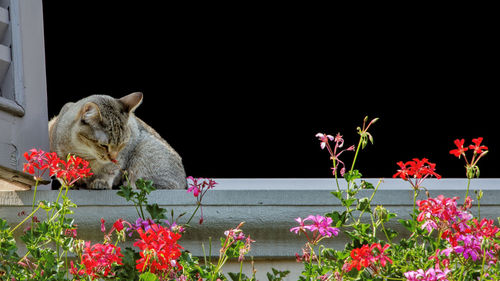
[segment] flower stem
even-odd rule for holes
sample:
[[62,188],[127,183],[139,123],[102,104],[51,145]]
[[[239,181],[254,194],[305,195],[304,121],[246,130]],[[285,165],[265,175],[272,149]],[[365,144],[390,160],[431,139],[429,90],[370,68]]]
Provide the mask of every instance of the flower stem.
[[39,183],[39,179],[37,178],[36,177],[36,182],[35,184],[33,198],[32,207],[32,211],[33,211],[35,207],[34,208],[36,200],[37,188]]
[[193,218],[195,214],[196,214],[198,210],[201,206],[201,203],[199,202],[197,202],[197,206],[193,213],[186,223],[185,224],[185,225],[189,225],[189,224]]
[[468,196],[469,190],[471,179],[472,178],[468,177],[468,180],[466,192],[464,200],[464,205],[466,201]]
[[[369,199],[369,203],[370,205],[372,201],[374,197],[374,196],[378,189],[382,181],[383,180],[379,180],[370,198]],[[365,209],[363,209],[360,213],[359,217],[358,218],[358,225],[360,222],[360,220],[365,211]]]
[[11,234],[25,222],[30,218],[40,209],[41,205],[40,203],[37,208],[33,210],[30,214],[17,225],[12,229],[10,230],[9,234]]
[[480,277],[479,281],[483,280],[484,270],[485,263],[486,257],[486,252],[487,251],[483,250],[483,257],[481,269]]
[[[62,190],[64,187],[64,185],[60,185],[62,186],[60,187],[58,195],[56,200],[55,204],[56,206],[60,198]],[[52,218],[54,215],[54,213],[55,209],[53,209],[50,217],[52,220]]]
[[362,137],[361,135],[358,143],[358,144],[356,148],[356,150],[353,160],[352,165],[350,171],[352,172],[353,170],[357,159],[358,153],[360,149],[362,141]]
[[[32,206],[32,212],[34,211],[35,207],[36,198],[37,188],[39,183],[39,179],[37,178],[36,177],[36,182],[35,184],[33,197]],[[31,224],[31,232],[33,235],[33,230],[34,224],[32,219]]]
[[242,273],[243,263],[243,259],[240,263],[240,266],[239,279],[237,280],[241,281]]

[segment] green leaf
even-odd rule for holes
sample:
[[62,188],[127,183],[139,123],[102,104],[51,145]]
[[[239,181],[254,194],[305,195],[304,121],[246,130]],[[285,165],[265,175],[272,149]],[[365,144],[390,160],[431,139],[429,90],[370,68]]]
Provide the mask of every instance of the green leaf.
[[330,193],[340,200],[342,200],[342,192],[340,191],[333,191]]
[[415,230],[415,222],[413,220],[409,220],[399,219],[398,221],[407,229],[411,232],[414,232]]
[[346,207],[350,207],[356,200],[356,198],[351,198],[349,199],[344,199],[346,200],[342,199],[341,202],[342,200],[342,205]]
[[153,191],[157,189],[153,186],[153,182],[149,180],[139,179],[136,182],[136,188],[147,194],[150,194],[152,190]]
[[357,210],[372,213],[371,206],[370,207],[370,202],[369,198],[365,197],[364,198],[358,199]]
[[386,232],[390,240],[391,238],[391,240],[397,237],[398,236],[398,232],[392,229],[386,228],[388,229],[385,229]]
[[355,181],[353,180],[359,179],[363,176],[362,175],[359,171],[360,170],[351,170],[353,171],[349,171],[346,173],[344,175],[345,180],[348,182]]
[[131,186],[121,186],[119,191],[115,194],[124,198],[128,201],[130,201],[132,197],[136,194],[133,190]]
[[165,219],[167,217],[163,214],[165,214],[167,210],[164,208],[159,207],[159,205],[155,203],[156,204],[148,205],[146,206],[146,210],[148,211],[151,216],[152,219],[155,220]]
[[143,273],[139,276],[139,280],[142,281],[154,281],[158,280],[155,274],[149,272],[145,272]]
[[242,273],[240,278],[240,273],[236,273],[230,272],[227,274],[230,276],[231,280],[235,281],[242,280],[250,280],[246,275]]
[[337,226],[335,227],[339,227],[341,226],[346,222],[347,216],[347,211],[344,211],[341,215],[338,211],[334,211],[331,213],[324,215],[331,218],[332,220],[333,225]]
[[362,179],[360,186],[361,189],[374,189],[374,188],[373,184],[370,183],[363,180]]

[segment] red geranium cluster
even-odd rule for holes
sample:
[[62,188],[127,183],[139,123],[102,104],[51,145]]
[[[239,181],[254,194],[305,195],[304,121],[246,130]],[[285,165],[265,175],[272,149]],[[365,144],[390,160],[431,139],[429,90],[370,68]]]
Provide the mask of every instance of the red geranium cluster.
[[350,255],[350,259],[344,264],[343,269],[344,271],[348,272],[355,268],[359,271],[363,268],[370,268],[376,272],[378,271],[377,262],[380,266],[385,267],[388,262],[392,264],[392,260],[385,254],[385,250],[390,247],[390,244],[387,244],[382,247],[380,243],[374,243],[370,245],[366,244],[360,248],[356,248],[351,251]]
[[153,224],[147,231],[143,231],[140,227],[137,231],[141,239],[135,242],[134,246],[139,248],[141,251],[140,253],[141,259],[137,260],[136,268],[141,272],[145,272],[148,268],[150,273],[160,273],[167,274],[176,268],[181,268],[177,261],[181,254],[180,249],[184,249],[176,242],[181,238],[181,234],[175,233],[157,224]]
[[65,186],[72,186],[77,181],[82,178],[88,177],[92,175],[90,171],[89,162],[73,155],[68,155],[67,161],[61,160],[55,152],[50,153],[42,150],[32,149],[28,152],[24,152],[24,156],[28,163],[25,163],[23,171],[35,176],[35,180],[41,180],[44,174],[48,171],[50,177],[54,176],[60,179]]
[[30,174],[34,176],[35,180],[42,180],[43,176],[48,169],[50,177],[54,175],[53,171],[54,171],[52,167],[57,166],[58,160],[57,154],[55,152],[49,153],[42,150],[32,149],[28,151],[30,152],[25,152],[24,155],[25,158],[28,162],[24,164],[23,171]]
[[103,277],[113,276],[114,274],[111,270],[114,264],[122,265],[122,259],[123,255],[120,248],[112,244],[95,244],[90,247],[90,242],[86,242],[84,252],[81,258],[81,265],[77,269],[71,261],[71,274],[78,278],[84,275],[90,276],[92,280]]
[[[457,139],[453,142],[458,148],[450,150],[450,154],[452,154],[458,158],[463,156],[466,162],[466,172],[467,178],[479,177],[479,169],[477,165],[479,159],[488,153],[488,147],[484,145],[481,145],[483,139],[484,138],[480,137],[472,140],[473,144],[469,145],[469,147],[464,147],[464,139]],[[473,156],[469,162],[464,153],[469,150],[473,150]]]
[[429,162],[429,160],[425,158],[421,159],[415,158],[414,159],[405,163],[401,161],[397,163],[400,167],[396,174],[393,175],[393,179],[399,177],[406,181],[410,183],[414,189],[418,189],[423,180],[429,177],[434,176],[440,180],[441,176],[435,172],[435,168],[436,164]]

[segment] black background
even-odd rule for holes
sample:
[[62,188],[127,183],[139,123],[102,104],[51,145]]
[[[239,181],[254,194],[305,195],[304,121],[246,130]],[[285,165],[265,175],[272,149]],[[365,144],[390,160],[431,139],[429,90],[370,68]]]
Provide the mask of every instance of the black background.
[[[397,170],[396,162],[425,157],[437,164],[437,172],[446,177],[465,177],[464,161],[449,154],[455,138],[465,138],[468,145],[472,138],[484,137],[483,143],[489,147],[489,154],[480,161],[481,177],[499,177],[498,164],[498,52],[497,33],[487,15],[451,11],[449,7],[437,10],[426,7],[415,10],[403,8],[397,12],[372,11],[370,7],[338,8],[293,6],[289,4],[272,6],[196,5],[191,3],[182,7],[153,4],[160,1],[99,1],[95,6],[82,1],[50,1],[43,1],[49,116],[55,116],[64,104],[96,93],[120,97],[135,91],[144,92],[144,101],[135,113],[159,132],[182,155],[187,174],[197,177],[262,178],[271,177],[302,178],[331,176],[329,154],[321,150],[315,133],[322,132],[334,135],[339,132],[345,137],[345,147],[358,142],[356,130],[366,115],[381,118],[370,130],[376,141],[358,156],[358,167],[365,177],[391,177]],[[345,151],[342,158],[349,167],[354,153]]]

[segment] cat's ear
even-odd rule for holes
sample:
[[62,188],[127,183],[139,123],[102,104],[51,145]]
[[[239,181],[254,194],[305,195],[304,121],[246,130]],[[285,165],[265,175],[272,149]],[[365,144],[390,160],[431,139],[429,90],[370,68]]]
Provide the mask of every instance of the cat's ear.
[[102,117],[100,111],[96,103],[91,102],[87,102],[82,108],[81,113],[81,120],[86,121],[84,122],[88,123],[93,120],[98,121],[100,121]]
[[141,103],[143,98],[143,94],[140,92],[136,92],[132,93],[119,99],[120,102],[125,106],[125,110],[126,110],[130,113],[135,111],[135,110]]

